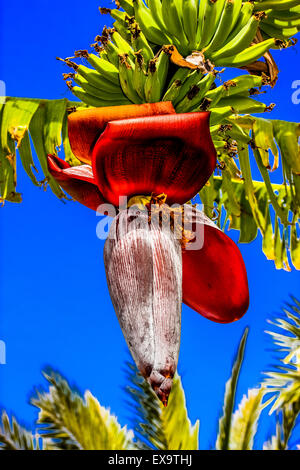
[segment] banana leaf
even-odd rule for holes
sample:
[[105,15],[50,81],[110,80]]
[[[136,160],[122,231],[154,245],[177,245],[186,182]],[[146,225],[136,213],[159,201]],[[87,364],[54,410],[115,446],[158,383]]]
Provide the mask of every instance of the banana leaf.
[[[240,231],[239,243],[249,243],[257,237],[258,231],[262,236],[262,249],[267,258],[274,261],[277,269],[291,270],[291,266],[300,270],[300,148],[299,144],[300,124],[276,120],[268,120],[247,115],[232,115],[225,119],[223,124],[212,128],[213,138],[218,156],[218,174],[213,175],[200,193],[205,212],[210,218],[215,218],[219,226],[224,229],[229,220],[229,228]],[[17,190],[17,167],[21,164],[35,186],[48,185],[57,197],[64,198],[65,194],[48,172],[46,159],[47,153],[63,152],[70,165],[81,164],[72,153],[68,139],[67,116],[70,109],[87,106],[80,102],[71,102],[65,99],[57,100],[50,100],[7,97],[5,104],[0,105],[0,201],[21,202],[22,196]],[[255,181],[252,176],[255,165],[261,176],[261,181]],[[282,184],[276,184],[272,181],[279,176]]]
[[[200,191],[200,197],[207,215],[212,217],[211,208],[218,213],[217,223],[222,230],[226,227],[240,231],[239,243],[249,243],[254,240],[259,232],[262,237],[262,249],[267,259],[274,261],[277,269],[291,270],[291,266],[298,270],[300,269],[300,147],[299,143],[300,129],[300,124],[277,120],[268,120],[247,115],[241,116],[236,115],[228,118],[218,131],[214,130],[213,138],[216,144],[219,164],[219,174],[215,173],[206,186]],[[259,172],[261,176],[261,181],[254,181],[252,175],[254,171]],[[281,185],[274,182],[275,178],[282,180]],[[235,144],[236,151],[232,152]],[[219,142],[225,143],[222,147]]]
[[[48,184],[57,197],[64,199],[65,195],[59,186],[49,173],[47,167],[47,154],[64,151],[66,160],[72,164],[80,164],[71,151],[67,135],[67,118],[68,110],[77,106],[86,107],[83,103],[69,101],[65,99],[57,100],[51,100],[20,98],[7,97],[4,104],[0,104],[0,201],[22,202],[22,195],[16,190],[17,184],[17,165],[21,164],[34,185],[41,186]],[[19,153],[20,162],[16,159]],[[35,150],[36,162],[34,160],[34,150]],[[39,165],[40,173],[36,170]]]

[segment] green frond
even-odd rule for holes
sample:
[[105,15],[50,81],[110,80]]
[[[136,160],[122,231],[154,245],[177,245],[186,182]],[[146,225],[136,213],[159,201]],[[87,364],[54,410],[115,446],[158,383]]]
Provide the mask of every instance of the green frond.
[[40,410],[39,414],[38,423],[42,425],[40,433],[43,437],[47,437],[55,440],[54,447],[59,449],[96,450],[125,450],[133,447],[133,433],[124,427],[122,429],[115,416],[111,414],[109,410],[101,406],[95,397],[87,390],[83,397],[71,389],[66,380],[56,373],[50,375],[44,375],[50,384],[49,392],[38,392],[36,397],[31,400],[32,404]]
[[11,422],[6,412],[4,410],[2,413],[0,431],[0,450],[40,450],[39,437],[38,435],[33,435],[33,433],[20,426],[13,416]]
[[232,420],[229,444],[229,450],[252,450],[254,438],[256,433],[260,414],[265,405],[262,404],[262,400],[264,395],[264,391],[261,387],[260,389],[248,389],[248,395],[244,395],[242,400],[234,414]]
[[223,409],[223,415],[219,421],[219,430],[216,443],[216,450],[228,450],[230,445],[230,441],[232,429],[233,413],[236,392],[240,370],[243,362],[244,354],[248,332],[248,328],[246,328],[243,334],[242,338],[240,342],[239,347],[235,361],[233,366],[232,373],[230,378],[227,382],[225,388],[225,393]]
[[277,416],[276,427],[276,435],[272,437],[269,441],[264,444],[263,449],[266,450],[288,450],[288,445],[294,429],[297,423],[298,418],[300,413],[300,403],[295,403],[283,406],[279,411]]
[[131,373],[129,375],[130,379],[133,383],[135,387],[126,387],[132,399],[136,417],[136,436],[140,438],[139,447],[143,448],[163,450],[198,450],[199,446],[199,421],[192,425],[187,412],[185,396],[180,377],[177,373],[174,378],[172,390],[169,399],[168,406],[165,408],[157,398],[149,385],[140,375],[135,367],[130,364]]
[[275,400],[270,412],[271,413],[286,405],[298,406],[300,403],[300,311],[299,302],[294,298],[294,304],[290,304],[282,310],[286,318],[278,318],[270,323],[282,332],[271,331],[267,331],[271,336],[277,348],[278,352],[284,353],[280,358],[282,364],[276,366],[275,370],[266,372],[266,378],[264,382],[269,392],[273,392]]

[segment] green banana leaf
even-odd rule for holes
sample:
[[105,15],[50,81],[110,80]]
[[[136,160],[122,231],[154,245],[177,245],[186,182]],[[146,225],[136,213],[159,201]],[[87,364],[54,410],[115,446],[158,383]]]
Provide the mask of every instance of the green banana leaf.
[[[299,222],[300,204],[300,148],[299,144],[300,124],[274,120],[268,120],[247,115],[243,116],[232,115],[221,125],[212,127],[212,135],[217,150],[219,173],[214,175],[200,193],[200,197],[207,215],[213,217],[217,216],[217,224],[224,229],[228,220],[230,229],[240,230],[239,243],[249,243],[254,240],[259,232],[262,236],[262,249],[267,258],[274,261],[277,269],[291,270],[291,265],[300,271],[300,226]],[[65,158],[72,166],[81,164],[72,153],[68,139],[67,124],[68,109],[75,107],[86,107],[84,103],[65,100],[45,100],[21,98],[7,98],[5,105],[0,105],[1,142],[0,149],[0,201],[21,202],[22,198],[17,189],[17,167],[21,164],[35,186],[48,185],[57,197],[64,198],[65,194],[48,172],[46,157],[48,153],[64,153]],[[261,175],[261,181],[253,181],[251,169],[255,163]],[[278,180],[277,173],[282,180],[282,184],[273,184],[273,174]],[[35,169],[40,166],[40,173]]]
[[[221,175],[215,174],[201,191],[200,196],[206,214],[210,217],[216,216],[217,222],[220,228],[224,229],[229,220],[228,228],[240,231],[239,243],[249,243],[257,237],[258,231],[262,236],[262,249],[267,259],[274,261],[277,269],[291,270],[291,265],[300,270],[300,240],[299,236],[300,224],[300,147],[299,143],[300,129],[300,124],[276,120],[268,120],[246,115],[244,116],[233,116],[227,119],[225,125],[220,126],[218,131],[214,131],[213,137],[217,151]],[[256,166],[263,180],[259,181],[253,181],[251,170]],[[271,181],[276,178],[282,180],[282,184],[276,184]],[[218,145],[220,141],[226,144],[222,147]]]
[[[66,160],[73,165],[80,163],[71,152],[67,136],[67,119],[68,109],[78,105],[87,107],[77,102],[70,102],[66,99],[56,100],[48,100],[7,97],[5,104],[0,104],[0,201],[21,202],[22,196],[17,190],[17,152],[20,157],[20,162],[35,186],[41,186],[48,184],[57,197],[64,199],[65,195],[59,186],[49,173],[47,167],[47,153],[56,153],[60,150],[64,150]],[[38,173],[33,157],[33,148],[37,156],[37,160],[42,172]]]

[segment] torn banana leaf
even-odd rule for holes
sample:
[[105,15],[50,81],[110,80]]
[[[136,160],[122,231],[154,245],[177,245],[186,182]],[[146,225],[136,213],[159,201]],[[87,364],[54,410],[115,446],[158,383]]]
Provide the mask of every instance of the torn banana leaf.
[[[267,258],[274,261],[277,269],[291,270],[291,265],[300,270],[300,147],[299,143],[300,129],[300,124],[276,120],[268,120],[246,115],[244,116],[231,116],[217,131],[214,127],[213,139],[218,153],[219,168],[222,176],[213,176],[201,191],[200,196],[206,214],[212,218],[217,211],[217,223],[223,230],[229,220],[229,228],[240,230],[240,243],[249,243],[256,238],[258,231],[262,234],[262,249]],[[255,171],[255,163],[263,181],[254,181],[251,174]],[[272,181],[273,175],[282,180],[282,184],[276,184]]]
[[[80,164],[71,151],[67,135],[67,119],[68,109],[78,106],[86,106],[76,102],[70,102],[66,99],[56,100],[49,100],[7,97],[5,104],[0,105],[0,201],[21,202],[22,196],[16,191],[17,181],[17,167],[19,163],[17,157],[19,153],[20,162],[28,176],[37,187],[48,184],[57,197],[64,198],[64,193],[48,171],[47,164],[47,153],[57,154],[60,150],[64,150],[66,160],[72,164]],[[38,173],[37,166],[41,168],[42,172]]]

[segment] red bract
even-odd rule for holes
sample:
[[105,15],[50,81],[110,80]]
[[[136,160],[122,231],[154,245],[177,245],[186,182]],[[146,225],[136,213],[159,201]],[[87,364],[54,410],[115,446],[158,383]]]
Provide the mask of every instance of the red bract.
[[52,175],[64,190],[79,202],[96,211],[98,207],[105,202],[102,195],[97,186],[93,174],[91,166],[87,165],[72,167],[65,161],[53,155],[48,155],[48,169]]
[[183,302],[205,317],[213,321],[221,323],[228,323],[237,320],[243,316],[249,307],[249,295],[247,275],[245,267],[240,251],[235,243],[225,234],[207,217],[203,213],[185,204],[184,209],[185,219],[193,222],[193,231],[197,233],[201,229],[202,248],[190,250],[188,244],[182,253],[183,271]]
[[183,204],[197,194],[209,178],[216,165],[216,154],[209,131],[209,113],[190,113],[155,116],[144,118],[133,118],[125,120],[110,122],[95,144],[92,154],[92,162],[93,170],[97,183],[107,201],[116,206],[119,204],[119,197],[124,196],[131,197],[135,195],[146,194],[159,194],[164,193],[168,195],[167,204]]
[[[167,194],[167,202],[170,206],[175,203],[184,204],[199,192],[214,170],[216,163],[216,154],[209,130],[209,113],[198,113],[176,114],[170,102],[92,109],[72,113],[69,117],[69,136],[72,149],[77,158],[88,164],[71,168],[67,163],[55,156],[48,156],[49,171],[64,189],[76,200],[95,210],[101,203],[110,203],[118,208],[120,196],[132,197],[138,195]],[[190,250],[188,245],[183,252],[183,301],[202,315],[216,322],[227,323],[240,318],[248,309],[249,297],[246,270],[239,250],[232,240],[222,232],[200,212],[185,206],[187,217],[193,220],[196,227],[203,226],[204,242],[202,249]]]

